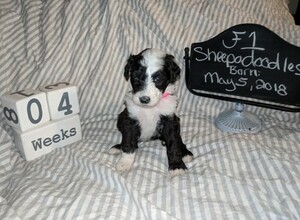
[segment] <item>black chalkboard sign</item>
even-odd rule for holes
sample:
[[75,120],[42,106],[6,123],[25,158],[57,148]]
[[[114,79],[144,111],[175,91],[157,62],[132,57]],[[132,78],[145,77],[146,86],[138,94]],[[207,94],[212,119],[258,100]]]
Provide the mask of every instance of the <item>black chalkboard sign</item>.
[[287,42],[270,30],[260,25],[254,24],[242,24],[230,28],[213,38],[205,42],[195,43],[191,45],[191,49],[185,48],[186,72],[186,85],[190,92],[197,95],[231,101],[238,101],[243,103],[289,111],[297,112],[300,111],[300,48]]

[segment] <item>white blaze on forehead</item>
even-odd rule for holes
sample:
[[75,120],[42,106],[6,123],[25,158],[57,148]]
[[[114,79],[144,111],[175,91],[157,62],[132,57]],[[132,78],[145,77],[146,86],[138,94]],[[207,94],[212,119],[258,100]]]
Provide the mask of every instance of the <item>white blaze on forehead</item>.
[[151,74],[158,71],[158,70],[162,69],[162,68],[164,64],[164,58],[166,55],[164,52],[157,49],[149,49],[142,53],[143,57],[143,59],[141,62],[142,65],[146,67],[147,67],[147,73],[150,74]]

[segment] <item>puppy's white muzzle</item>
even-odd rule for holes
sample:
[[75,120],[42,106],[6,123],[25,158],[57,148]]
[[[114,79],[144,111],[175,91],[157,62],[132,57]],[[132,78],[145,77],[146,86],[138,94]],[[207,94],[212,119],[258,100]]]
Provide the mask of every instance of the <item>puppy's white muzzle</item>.
[[162,97],[162,92],[155,87],[155,88],[152,87],[148,85],[147,87],[148,89],[138,92],[133,95],[133,102],[137,105],[147,107],[152,107],[158,104]]

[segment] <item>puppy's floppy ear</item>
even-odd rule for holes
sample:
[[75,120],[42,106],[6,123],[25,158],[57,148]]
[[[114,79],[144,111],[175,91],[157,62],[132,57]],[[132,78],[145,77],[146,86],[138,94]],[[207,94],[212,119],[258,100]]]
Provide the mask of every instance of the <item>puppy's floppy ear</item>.
[[176,63],[173,56],[169,54],[168,53],[165,57],[165,69],[166,69],[169,76],[170,83],[174,83],[175,82],[179,79],[180,75],[180,71],[181,71],[179,67]]
[[131,71],[134,60],[134,56],[132,55],[130,55],[127,61],[127,64],[125,65],[124,72],[124,76],[126,80],[128,80],[130,75],[130,71]]

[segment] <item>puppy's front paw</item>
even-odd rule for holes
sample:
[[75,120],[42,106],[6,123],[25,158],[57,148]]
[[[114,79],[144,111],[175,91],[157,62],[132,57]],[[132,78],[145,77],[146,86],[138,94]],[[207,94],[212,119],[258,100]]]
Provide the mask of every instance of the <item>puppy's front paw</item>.
[[127,153],[123,153],[122,156],[118,162],[116,166],[116,170],[121,173],[125,172],[130,170],[134,162],[135,154],[133,153],[129,154]]
[[187,169],[183,161],[181,160],[182,161],[173,162],[169,164],[169,173],[170,177],[181,175],[183,175],[187,170]]
[[170,177],[179,176],[185,174],[187,170],[185,169],[176,169],[172,170],[169,170],[169,175]]

